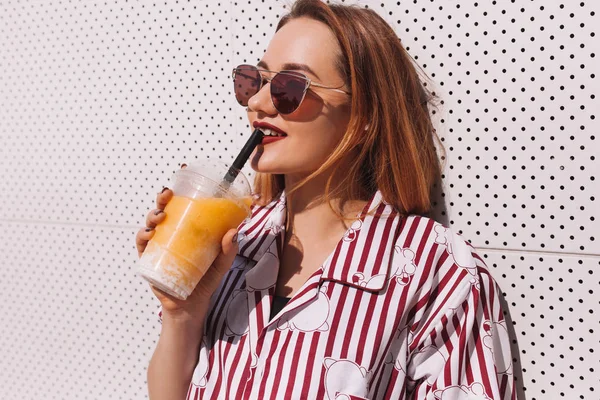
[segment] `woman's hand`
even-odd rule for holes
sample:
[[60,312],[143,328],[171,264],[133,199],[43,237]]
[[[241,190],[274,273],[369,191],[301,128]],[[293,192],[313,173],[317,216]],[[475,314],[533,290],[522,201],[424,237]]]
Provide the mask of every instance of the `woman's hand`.
[[[157,225],[163,221],[166,216],[164,209],[173,196],[173,191],[164,186],[162,191],[157,194],[156,201],[157,208],[149,212],[146,219],[146,227],[140,229],[136,235],[136,246],[138,253],[138,257],[141,257],[149,241],[153,237],[155,232],[154,229]],[[182,162],[181,169],[185,169],[188,165]]]
[[[227,232],[222,240],[220,253],[194,290],[186,300],[180,300],[166,293],[151,285],[151,289],[162,305],[163,319],[167,317],[185,320],[190,318],[194,320],[203,319],[212,295],[231,266],[238,252],[237,237],[237,229],[232,229]],[[146,220],[146,227],[140,229],[136,235],[136,245],[139,257],[141,257],[149,241],[154,235],[156,226],[165,220],[166,215],[164,209],[173,196],[173,192],[165,187],[156,197],[156,208],[148,213]],[[186,168],[184,163],[181,168]]]
[[146,218],[146,227],[140,229],[136,235],[136,245],[138,253],[138,257],[141,257],[149,241],[154,235],[155,231],[154,228],[165,219],[166,215],[164,209],[173,196],[173,192],[166,187],[156,196],[156,202],[157,208],[149,212]]
[[221,244],[222,248],[220,253],[202,278],[194,290],[186,300],[180,300],[170,295],[151,285],[151,289],[162,305],[163,319],[167,317],[179,320],[182,322],[191,321],[203,321],[209,305],[210,299],[225,275],[229,270],[238,252],[237,235],[237,229],[232,229],[227,232],[223,238]]

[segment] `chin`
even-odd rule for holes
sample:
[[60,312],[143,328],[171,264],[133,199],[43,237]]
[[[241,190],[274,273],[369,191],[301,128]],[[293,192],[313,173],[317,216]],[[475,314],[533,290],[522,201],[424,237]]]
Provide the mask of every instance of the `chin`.
[[258,173],[275,174],[286,174],[285,170],[272,163],[265,162],[261,160],[256,160],[252,159],[250,164],[252,169]]
[[291,160],[288,156],[288,158],[278,155],[274,157],[270,157],[272,154],[265,155],[262,151],[258,150],[253,153],[249,160],[251,168],[258,173],[275,174],[279,174],[283,175],[292,174],[309,175],[318,169],[318,165],[313,168],[307,168],[309,162],[313,164],[314,160]]
[[255,172],[267,174],[280,174],[284,175],[289,173],[291,173],[283,169],[277,168],[258,167],[258,168],[253,165],[251,167]]
[[264,155],[261,148],[257,148],[250,158],[250,165],[253,170],[259,173],[278,174],[283,174],[287,173],[287,168],[281,165],[280,160],[276,159],[269,159],[268,157],[264,157]]
[[272,174],[279,174],[283,175],[290,174],[302,174],[306,173],[305,168],[301,168],[299,167],[295,168],[290,165],[284,165],[280,162],[268,162],[265,160],[258,160],[258,163],[252,162],[250,167],[255,171],[259,173]]

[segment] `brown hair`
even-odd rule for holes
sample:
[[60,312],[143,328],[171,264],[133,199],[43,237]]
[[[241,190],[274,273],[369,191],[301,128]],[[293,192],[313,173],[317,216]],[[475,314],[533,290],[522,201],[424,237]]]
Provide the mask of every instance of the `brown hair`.
[[[279,20],[277,31],[292,19],[306,17],[322,22],[328,26],[337,38],[342,54],[338,62],[339,71],[351,91],[351,114],[348,126],[343,138],[323,166],[293,188],[286,188],[287,195],[329,168],[335,171],[339,161],[352,153],[357,157],[342,174],[340,184],[332,189],[330,178],[325,191],[325,198],[331,206],[331,200],[337,196],[342,202],[353,199],[370,199],[377,190],[381,191],[383,198],[402,214],[425,214],[431,210],[431,194],[435,183],[440,179],[441,169],[434,142],[434,137],[444,150],[433,128],[427,105],[433,104],[434,94],[425,90],[410,56],[406,51],[392,28],[374,11],[356,6],[336,4],[326,4],[319,0],[297,0],[289,12]],[[254,184],[256,193],[261,194],[259,204],[264,205],[268,203],[284,189],[283,175],[257,173]],[[343,219],[341,211],[331,208]]]

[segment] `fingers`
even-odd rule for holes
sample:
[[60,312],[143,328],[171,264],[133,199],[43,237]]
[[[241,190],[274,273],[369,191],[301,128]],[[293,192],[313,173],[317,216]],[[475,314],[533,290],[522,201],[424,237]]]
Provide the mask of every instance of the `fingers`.
[[163,303],[164,300],[167,299],[171,301],[179,301],[175,297],[163,291],[152,284],[149,284],[150,287],[155,296]]
[[169,296],[168,294],[152,284],[153,283],[149,283],[150,288],[157,298],[165,297]]
[[[136,236],[136,246],[138,253],[140,258],[145,249],[149,240],[153,237],[155,232],[154,229],[157,225],[164,221],[166,217],[164,210],[167,204],[173,196],[173,191],[166,187],[163,187],[162,191],[156,195],[156,202],[157,208],[149,212],[146,218],[146,227],[139,230]],[[187,164],[181,164],[182,169],[186,168]]]
[[[173,191],[167,187],[163,187],[162,191],[161,192],[157,194],[156,202],[158,211],[159,210],[164,210],[165,206],[169,202],[173,195]],[[188,165],[184,163],[181,164],[181,169],[185,169]]]
[[149,212],[146,219],[146,227],[150,228],[154,228],[165,219],[166,215],[166,213],[161,209],[156,209]]
[[238,252],[239,248],[237,241],[238,233],[236,229],[230,229],[225,235],[222,240],[222,250],[217,258],[214,263],[215,268],[224,274],[228,271],[232,264]]
[[157,209],[160,210],[164,210],[165,207],[170,200],[173,196],[173,191],[166,187],[165,186],[161,192],[157,194],[156,201]]
[[238,251],[238,243],[233,241],[234,236],[237,240],[237,229],[232,229],[226,233],[222,240],[221,244],[222,248],[221,252],[207,271],[200,281],[194,292],[197,297],[209,298],[219,286],[220,283],[225,275],[231,267]]
[[153,237],[155,232],[154,229],[150,228],[141,228],[136,235],[136,246],[138,253],[138,257],[142,257],[141,256],[145,249],[149,240]]
[[139,230],[136,236],[136,247],[138,252],[138,256],[141,257],[146,247],[148,242],[154,235],[154,228],[165,219],[166,215],[164,209],[166,205],[173,195],[172,191],[165,186],[162,191],[157,194],[156,202],[157,204],[157,209],[150,211],[146,218],[146,227]]

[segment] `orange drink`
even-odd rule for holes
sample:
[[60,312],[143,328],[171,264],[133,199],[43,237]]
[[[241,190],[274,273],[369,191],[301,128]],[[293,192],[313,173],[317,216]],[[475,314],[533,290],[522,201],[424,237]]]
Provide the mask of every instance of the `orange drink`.
[[[191,166],[175,174],[180,181],[185,180],[184,184],[174,185],[174,195],[165,208],[166,217],[155,229],[155,234],[148,244],[140,260],[140,274],[158,288],[180,299],[187,298],[215,259],[221,250],[221,240],[228,230],[238,227],[250,214],[250,208],[252,201],[250,196],[242,197],[239,190],[229,192],[220,187],[214,182],[190,170]],[[196,179],[192,184],[188,181]]]

